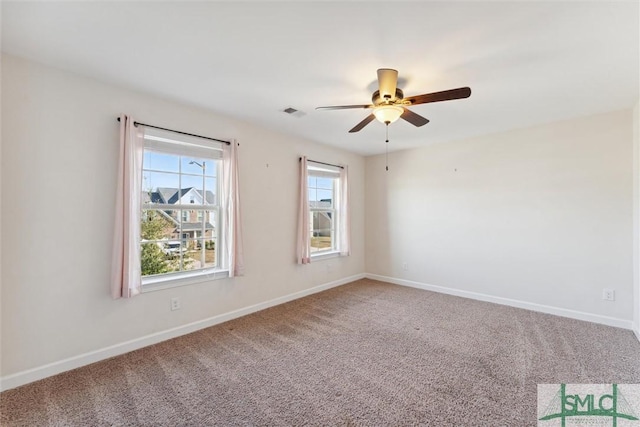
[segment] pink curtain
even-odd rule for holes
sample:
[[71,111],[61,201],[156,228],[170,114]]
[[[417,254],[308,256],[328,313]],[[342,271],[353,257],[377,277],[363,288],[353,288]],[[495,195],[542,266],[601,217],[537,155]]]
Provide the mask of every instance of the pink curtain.
[[340,256],[350,256],[350,216],[348,174],[348,166],[345,165],[340,171],[339,206],[339,227],[340,231],[339,233],[340,239],[339,244]]
[[229,267],[229,277],[240,276],[244,276],[244,268],[243,245],[241,215],[239,193],[238,158],[237,142],[233,139],[230,144],[223,147],[223,167],[222,216],[223,232],[227,238],[223,239],[225,246],[222,256],[226,258],[224,261]]
[[134,119],[125,115],[120,115],[120,144],[118,165],[116,207],[111,278],[111,292],[113,298],[124,298],[133,297],[141,292],[140,239],[141,196],[142,165],[144,145],[143,130],[134,126]]
[[310,216],[308,196],[307,171],[307,159],[304,155],[300,160],[299,183],[299,204],[298,221],[297,240],[296,255],[298,264],[305,264],[310,263],[311,259],[310,254]]

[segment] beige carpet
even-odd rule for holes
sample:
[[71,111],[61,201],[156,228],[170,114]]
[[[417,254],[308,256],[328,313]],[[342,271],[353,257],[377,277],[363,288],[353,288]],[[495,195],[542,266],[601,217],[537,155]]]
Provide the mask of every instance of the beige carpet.
[[368,280],[362,280],[194,333],[0,394],[1,425],[10,426],[35,426],[58,425],[93,426],[109,425],[124,426],[337,425],[536,426],[536,383],[640,383],[640,344],[629,331]]

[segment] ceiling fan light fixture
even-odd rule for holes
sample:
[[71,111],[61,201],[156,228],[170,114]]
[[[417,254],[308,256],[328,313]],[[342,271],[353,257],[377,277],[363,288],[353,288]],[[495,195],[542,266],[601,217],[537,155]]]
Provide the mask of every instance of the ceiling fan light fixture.
[[392,123],[399,119],[402,114],[403,114],[404,110],[402,107],[395,105],[382,105],[374,108],[373,114],[375,115],[376,119],[382,123]]

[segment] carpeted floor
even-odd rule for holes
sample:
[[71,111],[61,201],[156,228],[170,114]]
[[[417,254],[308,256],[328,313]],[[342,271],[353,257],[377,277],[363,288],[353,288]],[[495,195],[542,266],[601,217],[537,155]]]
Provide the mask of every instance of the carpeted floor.
[[29,426],[64,425],[87,426],[115,425],[119,426],[342,425],[396,426],[411,425],[454,426],[536,426],[538,383],[640,383],[640,344],[630,331],[368,280],[362,280],[153,346],[8,391],[0,395],[0,422],[7,426]]

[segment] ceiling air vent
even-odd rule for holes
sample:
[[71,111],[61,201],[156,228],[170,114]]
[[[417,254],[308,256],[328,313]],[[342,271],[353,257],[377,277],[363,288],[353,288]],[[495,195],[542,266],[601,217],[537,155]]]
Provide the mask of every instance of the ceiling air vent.
[[292,107],[287,107],[282,111],[292,116],[300,118],[301,117],[305,115],[305,113]]

